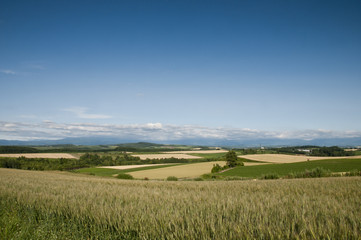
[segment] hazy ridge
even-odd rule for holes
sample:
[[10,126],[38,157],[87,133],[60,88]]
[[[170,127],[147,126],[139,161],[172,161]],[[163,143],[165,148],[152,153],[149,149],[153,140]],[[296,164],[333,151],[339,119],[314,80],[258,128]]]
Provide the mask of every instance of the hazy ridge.
[[271,146],[288,146],[307,145],[330,146],[341,146],[345,147],[352,146],[361,146],[361,137],[349,138],[319,138],[310,140],[298,139],[281,139],[277,138],[261,139],[242,139],[236,140],[204,138],[199,138],[172,140],[158,141],[147,139],[130,139],[102,136],[96,137],[85,137],[67,138],[56,140],[31,140],[27,141],[13,140],[0,140],[0,145],[13,145],[18,146],[41,145],[73,144],[76,145],[101,145],[139,142],[144,141],[163,144],[178,144],[193,145],[216,146],[227,146],[248,147]]

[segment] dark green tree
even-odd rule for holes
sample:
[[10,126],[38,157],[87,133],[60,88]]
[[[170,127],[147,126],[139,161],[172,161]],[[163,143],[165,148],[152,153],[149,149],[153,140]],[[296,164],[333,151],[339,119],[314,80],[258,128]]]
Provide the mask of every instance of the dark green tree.
[[211,172],[212,173],[216,173],[221,171],[222,169],[222,167],[218,164],[214,164],[212,169]]
[[234,167],[238,165],[237,162],[237,155],[235,151],[231,150],[225,155],[226,161],[226,165],[229,167]]

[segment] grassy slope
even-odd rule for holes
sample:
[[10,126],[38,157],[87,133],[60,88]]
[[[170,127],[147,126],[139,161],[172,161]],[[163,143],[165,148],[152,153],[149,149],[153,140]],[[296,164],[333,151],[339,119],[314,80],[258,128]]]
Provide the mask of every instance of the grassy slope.
[[356,169],[361,170],[361,159],[333,159],[331,160],[321,160],[305,162],[294,163],[280,164],[269,164],[253,166],[241,167],[237,167],[219,174],[223,176],[235,176],[255,178],[262,176],[264,174],[275,173],[281,176],[287,175],[288,173],[295,172],[301,172],[307,169],[312,169],[318,167],[331,170],[333,172],[343,172],[350,171]]
[[145,239],[352,239],[358,239],[361,235],[361,200],[360,196],[361,177],[312,179],[228,182],[162,182],[122,180],[65,173],[28,171],[7,169],[0,169],[0,239]]
[[74,172],[79,173],[91,174],[91,175],[111,177],[116,174],[122,173],[126,173],[139,171],[148,170],[154,169],[161,168],[169,167],[177,165],[183,165],[181,164],[169,164],[167,165],[160,165],[154,166],[142,167],[131,169],[126,169],[122,170],[118,169],[100,168],[85,168],[74,170]]
[[240,157],[236,158],[240,161],[244,162],[248,162],[261,163],[265,163],[262,161],[260,161],[248,159]]

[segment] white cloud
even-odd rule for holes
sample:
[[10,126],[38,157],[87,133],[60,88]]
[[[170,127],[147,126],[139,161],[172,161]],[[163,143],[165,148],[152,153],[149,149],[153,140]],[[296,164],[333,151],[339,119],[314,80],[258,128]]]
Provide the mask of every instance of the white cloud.
[[93,114],[87,113],[88,109],[89,108],[77,107],[72,107],[74,108],[68,108],[63,110],[66,111],[76,114],[76,117],[86,119],[107,119],[112,117],[108,115],[98,114]]
[[208,139],[231,140],[270,139],[268,138],[289,139],[297,139],[310,140],[320,138],[338,138],[361,137],[361,132],[355,131],[341,131],[319,130],[287,131],[282,132],[274,131],[264,131],[255,129],[229,128],[213,128],[201,126],[187,125],[174,125],[157,123],[137,124],[124,125],[118,124],[102,124],[80,123],[58,123],[50,121],[44,121],[40,123],[0,122],[0,139],[17,139],[21,140],[28,139],[59,139],[67,137],[80,137],[103,136],[108,136],[126,139],[157,141],[177,140],[188,139]]
[[161,129],[162,128],[162,124],[160,123],[147,123],[146,126],[151,129]]
[[5,74],[14,75],[16,74],[16,72],[12,70],[6,69],[0,69],[0,72]]

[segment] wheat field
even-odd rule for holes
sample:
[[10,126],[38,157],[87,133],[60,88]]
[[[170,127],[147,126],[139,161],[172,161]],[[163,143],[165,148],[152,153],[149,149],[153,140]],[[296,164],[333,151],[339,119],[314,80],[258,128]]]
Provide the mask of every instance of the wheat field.
[[336,157],[316,157],[312,156],[296,155],[276,154],[253,154],[249,155],[238,155],[238,157],[247,159],[252,160],[265,162],[270,163],[289,163],[302,162],[315,160],[336,159],[357,158],[361,158],[361,156],[356,156]]
[[195,163],[169,167],[146,170],[142,171],[132,172],[128,173],[135,178],[142,179],[146,178],[151,179],[165,179],[170,176],[174,176],[178,178],[195,178],[200,176],[204,174],[210,173],[212,168],[214,164],[218,164],[222,166],[225,166],[225,161],[219,161],[215,162],[209,162]]
[[132,154],[132,156],[137,157],[138,157],[142,160],[149,159],[163,159],[170,158],[187,159],[198,159],[203,157],[194,156],[182,153],[163,153],[161,154]]
[[0,239],[73,239],[281,239],[361,239],[361,177],[312,179],[226,182],[222,181],[208,182],[180,181],[176,182],[156,181],[145,181],[110,179],[56,172],[44,172],[4,169],[0,169]]
[[0,154],[0,157],[11,157],[18,158],[16,157],[34,158],[55,158],[53,159],[61,158],[65,158],[74,159],[78,158],[72,155],[73,154],[65,153],[22,153],[18,154]]
[[156,166],[170,165],[173,163],[167,163],[163,164],[150,164],[134,165],[128,165],[112,166],[101,166],[96,168],[102,168],[115,169],[122,170],[133,169],[145,167]]
[[[210,154],[221,153],[225,153],[229,151],[227,150],[220,149],[218,150],[197,150],[181,151],[176,151],[177,153],[188,154],[194,154],[192,153],[199,154]],[[170,154],[175,152],[162,152],[164,153],[168,153]]]

